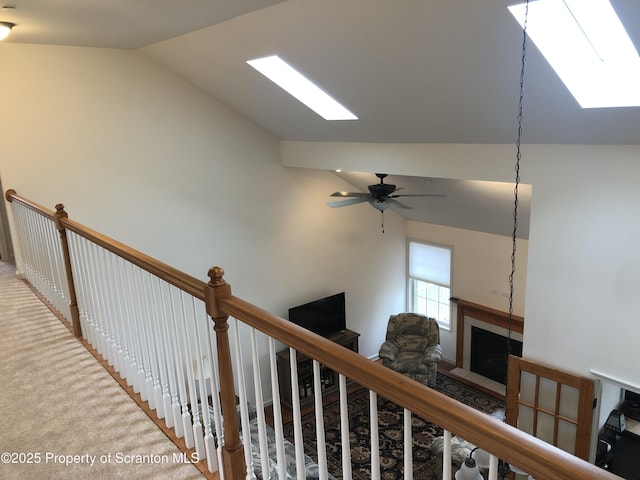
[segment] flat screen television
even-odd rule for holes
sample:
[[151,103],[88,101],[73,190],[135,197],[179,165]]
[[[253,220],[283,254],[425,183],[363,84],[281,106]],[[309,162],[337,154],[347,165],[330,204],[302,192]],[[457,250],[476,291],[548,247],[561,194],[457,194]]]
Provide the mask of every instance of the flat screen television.
[[305,328],[317,334],[328,337],[346,329],[345,292],[336,294],[298,306],[289,309],[289,321]]

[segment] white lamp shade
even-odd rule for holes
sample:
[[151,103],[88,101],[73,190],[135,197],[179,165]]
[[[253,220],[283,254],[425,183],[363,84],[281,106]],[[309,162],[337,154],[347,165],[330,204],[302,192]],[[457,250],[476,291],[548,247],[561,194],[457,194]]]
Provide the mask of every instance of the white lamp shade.
[[390,205],[390,203],[389,202],[374,200],[376,199],[372,199],[368,201],[373,207],[380,211],[384,212]]
[[455,475],[455,480],[483,480],[478,467],[473,459],[467,459]]
[[488,469],[490,465],[490,454],[486,450],[478,449],[473,453],[473,457],[480,468]]
[[[488,469],[490,465],[490,454],[485,450],[478,448],[473,453],[473,458],[476,462],[479,467],[484,469]],[[510,470],[515,473],[520,475],[528,473],[516,467],[509,465]]]

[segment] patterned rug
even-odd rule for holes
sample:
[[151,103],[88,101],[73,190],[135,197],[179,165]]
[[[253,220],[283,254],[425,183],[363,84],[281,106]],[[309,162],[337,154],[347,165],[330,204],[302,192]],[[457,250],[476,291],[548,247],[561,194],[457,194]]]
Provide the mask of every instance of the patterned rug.
[[[404,474],[403,457],[403,409],[383,398],[378,397],[378,416],[380,447],[380,460],[381,480],[401,480]],[[370,465],[369,391],[363,389],[349,395],[348,399],[350,422],[350,434],[352,479],[371,479]],[[413,478],[417,480],[429,480],[436,478],[435,459],[430,449],[433,439],[443,434],[441,428],[413,414],[412,419],[413,449]],[[504,407],[503,402],[439,372],[435,389],[457,400],[485,413],[492,413]],[[331,474],[337,478],[342,478],[340,420],[339,402],[337,401],[323,407],[328,469]],[[302,417],[303,436],[305,451],[316,460],[315,454],[317,445],[315,427],[315,412]],[[293,428],[290,424],[285,427],[285,436],[291,440],[293,436]]]

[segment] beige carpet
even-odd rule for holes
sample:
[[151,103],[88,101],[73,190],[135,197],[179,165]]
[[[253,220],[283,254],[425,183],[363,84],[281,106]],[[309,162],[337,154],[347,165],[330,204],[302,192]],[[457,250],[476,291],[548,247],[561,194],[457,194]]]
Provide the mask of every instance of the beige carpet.
[[204,478],[193,465],[176,461],[181,452],[158,428],[96,360],[37,298],[26,285],[15,277],[13,266],[0,262],[0,431],[0,479],[200,479]]

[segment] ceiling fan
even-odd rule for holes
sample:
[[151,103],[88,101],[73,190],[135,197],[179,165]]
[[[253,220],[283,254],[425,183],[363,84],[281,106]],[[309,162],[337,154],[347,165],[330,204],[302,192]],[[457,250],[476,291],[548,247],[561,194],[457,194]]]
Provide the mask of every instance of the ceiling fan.
[[388,174],[376,173],[375,175],[380,179],[380,183],[367,186],[370,192],[336,192],[331,195],[333,197],[349,197],[344,200],[331,202],[326,204],[333,208],[341,207],[360,203],[369,202],[373,207],[382,212],[391,206],[408,209],[413,208],[397,200],[400,197],[445,197],[441,194],[406,194],[402,195],[394,194],[396,191],[396,185],[383,183]]

